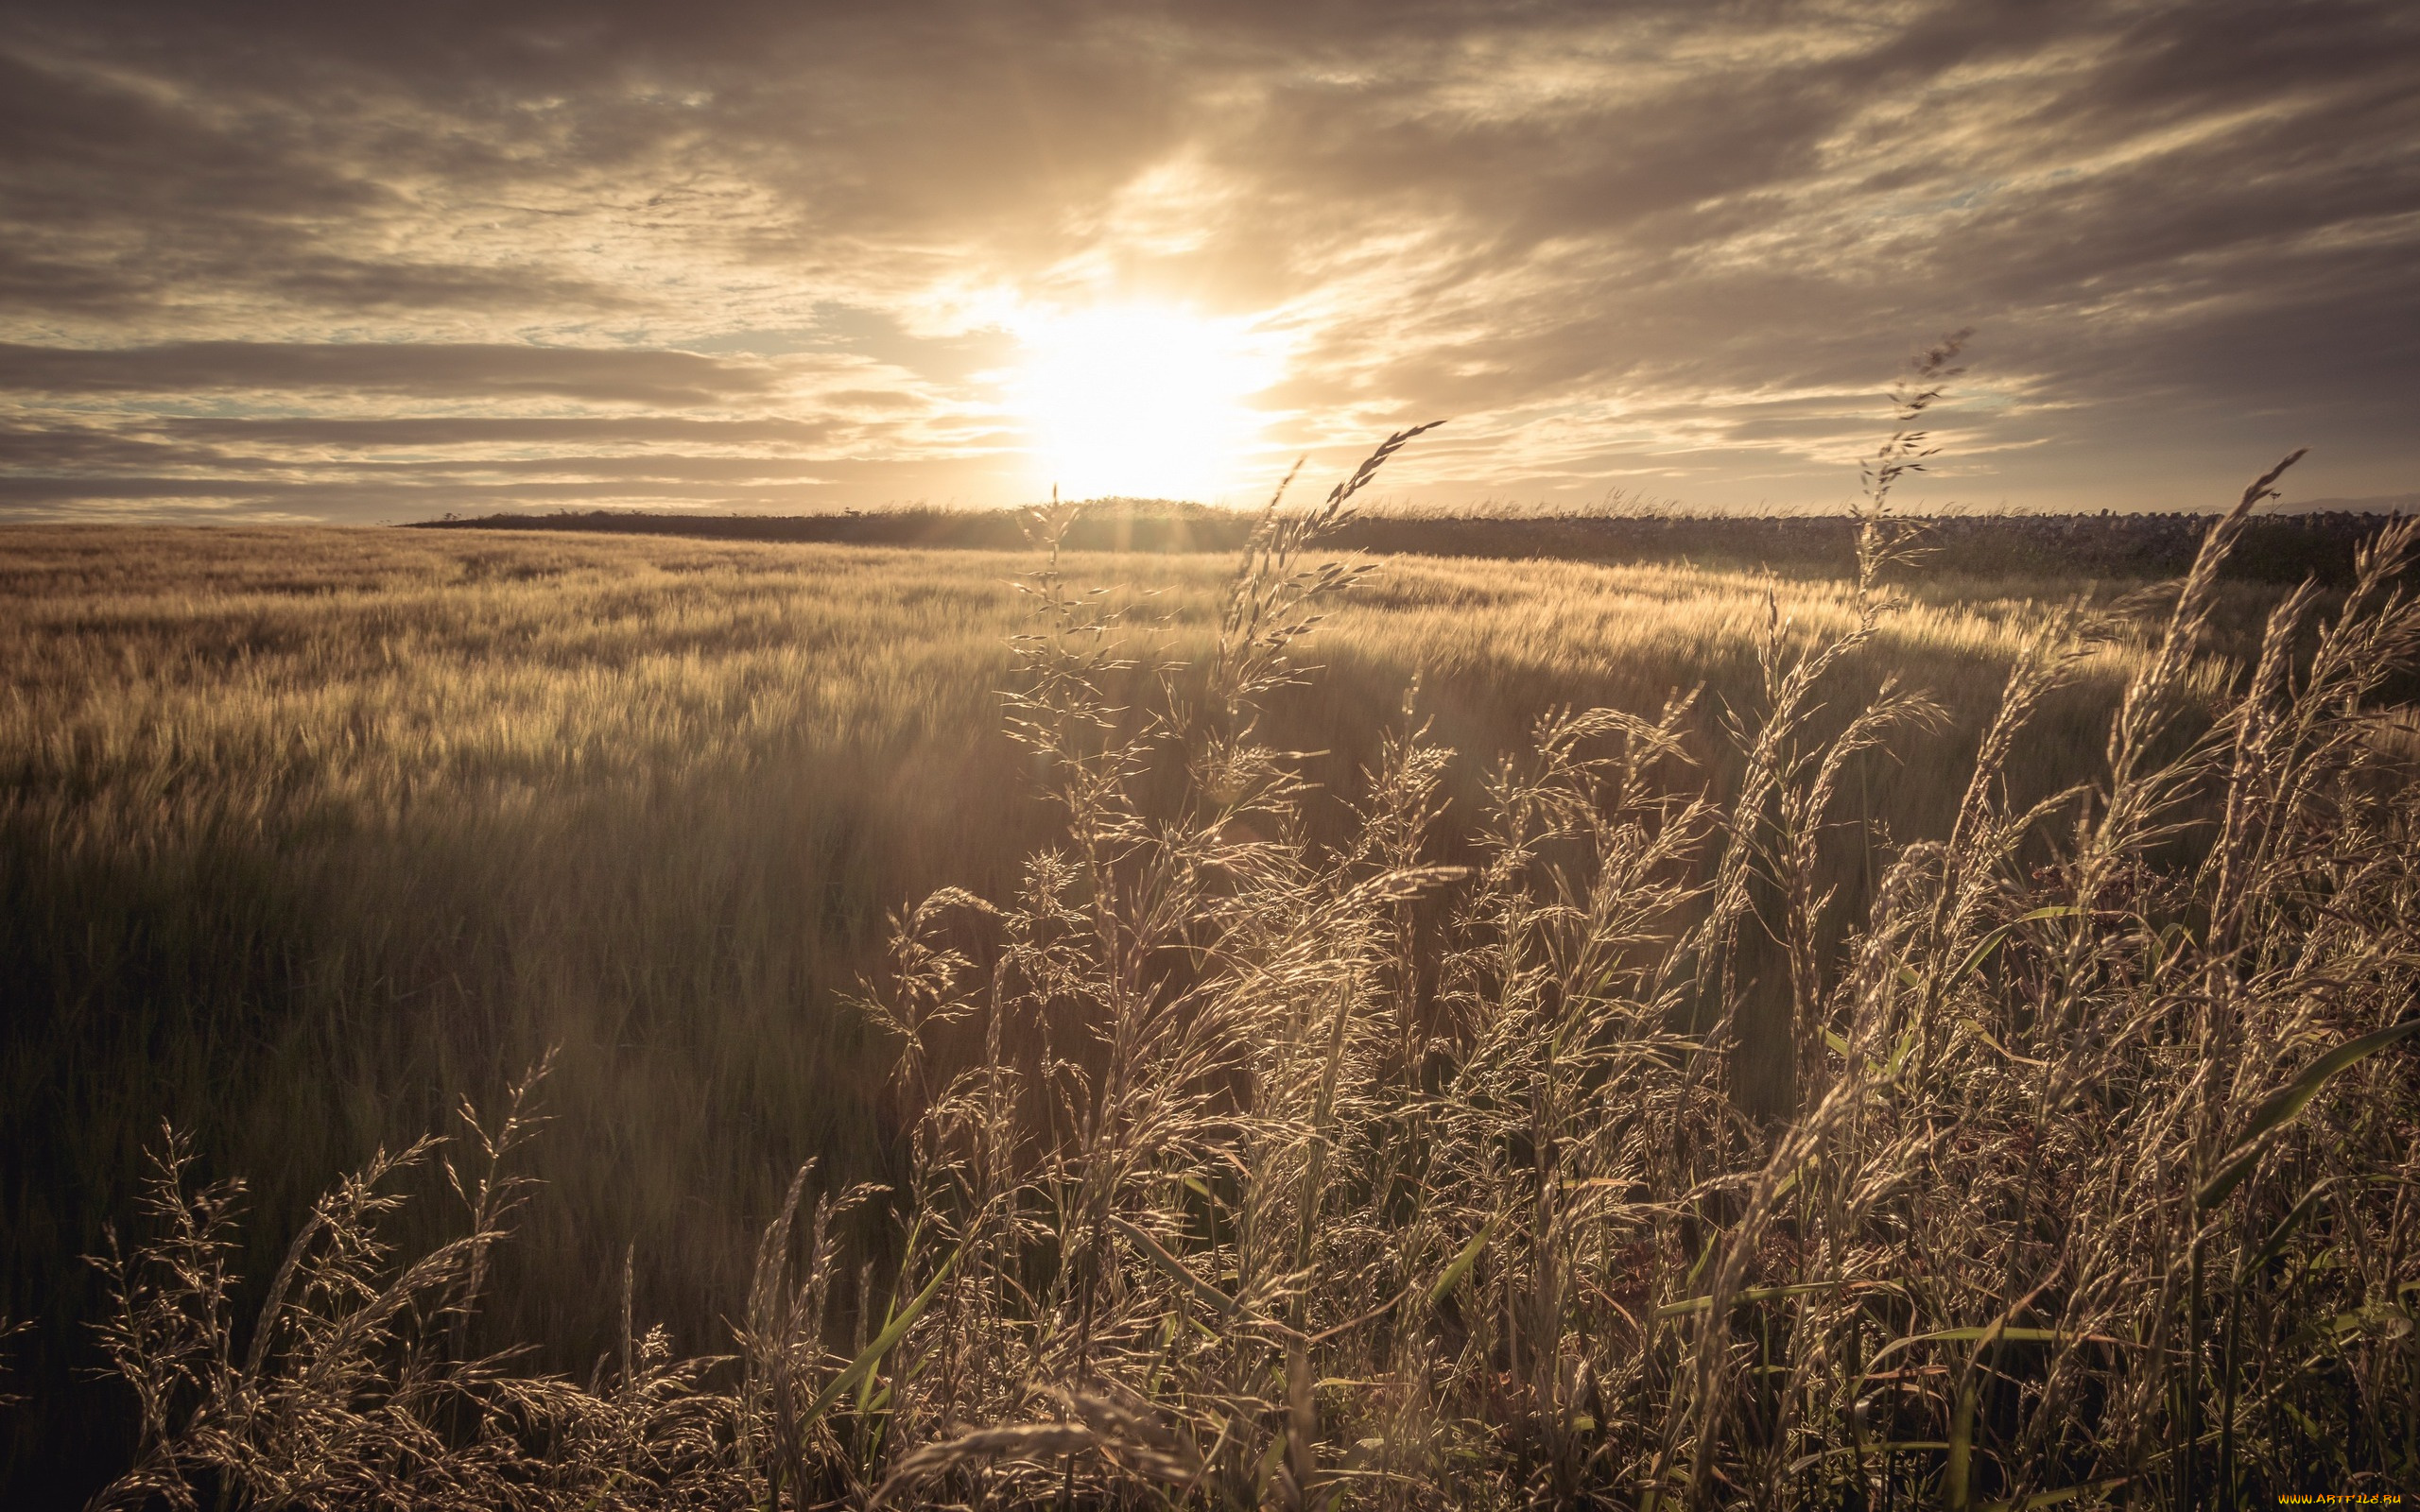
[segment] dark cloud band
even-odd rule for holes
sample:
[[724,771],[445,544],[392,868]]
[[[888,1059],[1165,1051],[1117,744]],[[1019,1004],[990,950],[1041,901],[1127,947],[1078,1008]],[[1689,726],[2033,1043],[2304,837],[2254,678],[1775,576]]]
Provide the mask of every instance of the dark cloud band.
[[320,390],[466,399],[537,396],[672,407],[719,404],[764,395],[776,387],[778,374],[764,365],[679,352],[602,350],[467,343],[266,343],[216,341],[98,350],[0,344],[0,389],[63,395],[209,393]]

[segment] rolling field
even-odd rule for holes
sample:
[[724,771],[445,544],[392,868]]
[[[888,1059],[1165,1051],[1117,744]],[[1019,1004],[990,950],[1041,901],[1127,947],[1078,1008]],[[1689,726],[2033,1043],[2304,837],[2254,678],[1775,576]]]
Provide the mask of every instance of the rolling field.
[[[130,1245],[164,1120],[192,1142],[187,1185],[242,1177],[247,1207],[224,1251],[234,1315],[249,1317],[323,1191],[547,1061],[509,1244],[474,1246],[483,1299],[453,1343],[526,1344],[592,1395],[507,1410],[468,1388],[431,1419],[465,1441],[509,1421],[546,1505],[849,1496],[1136,1499],[1154,1481],[1212,1503],[1347,1504],[1841,1499],[1886,1485],[1958,1505],[2066,1487],[2266,1486],[2329,1445],[2334,1487],[2420,1472],[2410,1294],[2420,1281],[2409,1052],[2372,1055],[2247,1136],[2324,1052],[2395,1022],[2414,971],[2408,735],[2372,704],[2412,641],[2410,610],[2352,590],[2367,641],[2315,630],[2339,603],[2300,605],[2256,676],[2276,586],[2205,581],[2178,629],[2142,586],[1896,574],[1904,605],[1875,610],[1848,581],[1671,567],[1387,558],[1348,593],[1212,556],[1071,554],[1059,619],[1041,555],[559,535],[51,528],[0,534],[0,956],[8,966],[0,1093],[0,1313],[34,1326],[13,1343],[12,1483],[88,1490],[139,1453],[127,1383],[95,1379],[110,1225]],[[461,1228],[438,1164],[401,1170],[386,1231],[417,1256]],[[293,1305],[351,1317],[386,1284],[367,1261]],[[747,1361],[633,1396],[668,1360],[737,1351]],[[373,1425],[408,1395],[379,1376],[348,1410]],[[1327,614],[1303,643],[1266,637],[1296,611]],[[914,911],[944,886],[992,909]],[[1266,599],[1261,640],[1222,613]],[[2244,1149],[2259,1163],[2196,1205]],[[890,1192],[831,1217],[856,1181]]]

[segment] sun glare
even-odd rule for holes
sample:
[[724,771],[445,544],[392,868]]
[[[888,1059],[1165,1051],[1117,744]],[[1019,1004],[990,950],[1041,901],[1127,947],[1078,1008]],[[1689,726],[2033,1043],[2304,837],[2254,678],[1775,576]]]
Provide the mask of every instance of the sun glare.
[[1140,305],[1098,307],[1023,320],[1015,329],[1026,353],[1011,385],[1011,399],[1030,428],[1041,482],[1074,499],[1115,495],[1208,500],[1247,482],[1244,466],[1266,419],[1245,402],[1275,378],[1278,365],[1236,323],[1202,318],[1173,309]]

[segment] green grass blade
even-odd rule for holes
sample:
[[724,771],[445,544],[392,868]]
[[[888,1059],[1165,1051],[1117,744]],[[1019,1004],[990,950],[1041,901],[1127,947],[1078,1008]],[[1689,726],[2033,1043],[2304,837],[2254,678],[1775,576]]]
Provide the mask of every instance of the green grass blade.
[[1431,1287],[1428,1296],[1430,1309],[1438,1308],[1470,1270],[1501,1224],[1504,1215],[1499,1212],[1486,1223],[1473,1239],[1466,1244]]
[[1231,1317],[1240,1310],[1240,1303],[1202,1280],[1144,1229],[1123,1217],[1112,1215],[1108,1222],[1151,1263],[1222,1317]]
[[1949,1435],[1945,1473],[1945,1501],[1951,1512],[1965,1512],[1972,1503],[1972,1457],[1975,1423],[1979,1393],[1971,1367],[1959,1389]]
[[1981,1504],[1975,1512],[2030,1512],[2033,1509],[2052,1506],[2084,1496],[2099,1496],[2120,1487],[2133,1479],[2133,1475],[2120,1475],[2031,1495],[2019,1501],[2000,1501]]
[[2197,1193],[2196,1205],[2205,1210],[2220,1203],[2253,1172],[2265,1149],[2268,1139],[2304,1109],[2332,1077],[2374,1053],[2420,1033],[2420,1018],[2414,1018],[2346,1042],[2311,1063],[2294,1081],[2256,1107],[2244,1130],[2231,1143],[2229,1161]]
[[[1744,1303],[1784,1298],[1833,1290],[1850,1283],[1844,1280],[1745,1289],[1734,1295],[1734,1302]],[[1653,1314],[1660,1320],[1668,1320],[1704,1311],[1712,1305],[1711,1296],[1697,1296],[1660,1306]]]
[[2119,1346],[2125,1342],[2108,1334],[2086,1332],[2082,1333],[2036,1327],[1971,1326],[1927,1332],[1897,1339],[1877,1351],[1867,1364],[1866,1372],[1869,1377],[1883,1361],[1898,1351],[1927,1343],[2007,1344],[2037,1344],[2054,1347],[2084,1343]]
[[802,1429],[818,1421],[836,1400],[871,1375],[886,1353],[896,1345],[935,1297],[963,1252],[961,1247],[943,1262],[925,1287],[857,1357],[820,1392],[802,1420]]
[[2035,909],[1994,929],[1973,950],[1947,980],[1947,985],[1954,986],[1976,972],[1996,950],[2018,925],[2049,918],[2073,915],[2079,911],[2072,905],[2051,905]]
[[2299,1227],[2315,1211],[2320,1201],[2333,1183],[2332,1178],[2325,1178],[2313,1186],[2274,1228],[2257,1251],[2238,1268],[2238,1283],[2256,1274],[2277,1258]]

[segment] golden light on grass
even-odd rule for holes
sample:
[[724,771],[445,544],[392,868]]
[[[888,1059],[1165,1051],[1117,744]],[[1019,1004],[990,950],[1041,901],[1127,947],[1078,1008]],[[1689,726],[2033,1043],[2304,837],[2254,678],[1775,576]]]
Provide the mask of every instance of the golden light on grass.
[[[32,1340],[81,1331],[142,1419],[139,1460],[92,1505],[285,1500],[297,1485],[420,1506],[1388,1506],[2111,1504],[2267,1505],[2279,1486],[2413,1484],[2412,970],[2420,952],[2420,775],[2377,740],[2420,659],[2420,521],[2390,525],[2335,589],[2223,581],[2281,463],[2211,524],[2174,593],[2044,603],[2037,581],[1916,572],[1883,503],[1910,466],[1940,355],[1874,456],[1853,577],[1398,555],[1378,583],[1322,558],[1323,509],[1261,515],[1247,551],[1106,557],[1046,535],[1026,554],[414,531],[1,531],[0,958],[10,962],[0,1149],[34,1151],[0,1227],[64,1236],[0,1273],[0,1357],[18,1297],[48,1297]],[[586,1378],[524,1375],[484,1337],[603,1351]],[[214,1170],[266,1172],[250,1209]],[[1345,508],[1400,436],[1331,497]],[[1295,659],[1316,622],[1327,670]]]
[[1241,321],[1202,317],[1170,306],[1128,303],[1030,316],[1013,323],[1025,354],[1011,383],[1011,402],[1031,432],[1039,481],[1074,499],[1115,495],[1207,500],[1247,482],[1245,464],[1266,420],[1248,401],[1279,376],[1280,361]]

